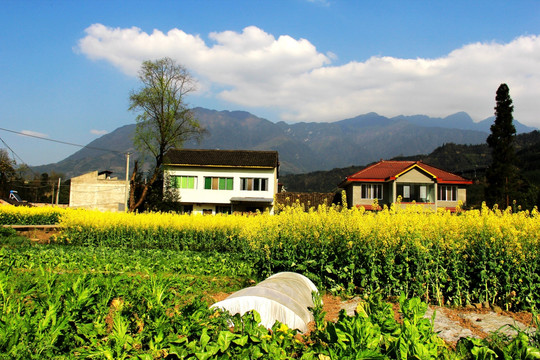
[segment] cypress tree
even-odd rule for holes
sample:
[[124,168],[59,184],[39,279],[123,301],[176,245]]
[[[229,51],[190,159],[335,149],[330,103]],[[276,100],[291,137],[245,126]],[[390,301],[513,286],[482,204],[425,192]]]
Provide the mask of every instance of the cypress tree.
[[496,93],[495,120],[490,129],[491,133],[487,139],[487,143],[492,152],[492,162],[487,170],[486,175],[487,184],[486,191],[486,199],[488,204],[492,205],[496,204],[508,207],[516,194],[513,189],[516,184],[517,174],[515,149],[514,142],[516,131],[513,121],[513,107],[508,86],[503,83],[499,87]]

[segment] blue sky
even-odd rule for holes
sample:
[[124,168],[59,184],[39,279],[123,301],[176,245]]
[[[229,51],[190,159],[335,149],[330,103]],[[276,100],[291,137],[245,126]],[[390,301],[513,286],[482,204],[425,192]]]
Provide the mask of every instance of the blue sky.
[[[174,1],[32,1],[0,0],[0,128],[85,145],[105,133],[135,121],[135,114],[127,110],[129,91],[138,88],[137,69],[142,60],[169,56],[186,66],[198,81],[199,91],[188,98],[189,104],[219,110],[245,110],[272,121],[336,121],[373,111],[385,116],[422,114],[443,117],[465,110],[476,122],[493,115],[495,92],[500,83],[507,82],[515,107],[514,118],[527,125],[540,127],[540,1],[346,1],[342,0]],[[15,161],[35,165],[56,162],[75,152],[79,148],[23,136],[0,130],[0,137],[17,156]]]

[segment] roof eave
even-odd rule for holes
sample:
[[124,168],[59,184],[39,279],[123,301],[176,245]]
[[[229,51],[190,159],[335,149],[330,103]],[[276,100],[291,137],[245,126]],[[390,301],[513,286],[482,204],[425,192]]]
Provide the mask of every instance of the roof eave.
[[388,179],[372,178],[365,178],[359,179],[351,178],[347,178],[347,181],[354,182],[386,182],[387,180]]
[[436,182],[439,184],[457,184],[468,185],[472,185],[474,181],[470,180],[446,180],[438,179],[440,180]]
[[184,164],[166,163],[165,166],[174,167],[209,167],[216,168],[214,167],[223,168],[254,168],[269,169],[273,169],[277,167],[278,166],[268,166],[246,165],[212,165],[190,164]]

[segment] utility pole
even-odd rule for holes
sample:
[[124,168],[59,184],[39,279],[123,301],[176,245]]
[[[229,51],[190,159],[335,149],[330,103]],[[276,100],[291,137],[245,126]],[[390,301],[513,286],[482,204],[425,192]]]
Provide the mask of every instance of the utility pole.
[[126,183],[125,188],[124,210],[126,213],[128,210],[128,203],[130,186],[129,185],[129,164],[130,154],[128,151],[126,154],[126,175],[125,179]]
[[57,191],[56,198],[56,205],[60,204],[59,203],[60,185],[61,187],[61,178],[59,178],[58,181]]

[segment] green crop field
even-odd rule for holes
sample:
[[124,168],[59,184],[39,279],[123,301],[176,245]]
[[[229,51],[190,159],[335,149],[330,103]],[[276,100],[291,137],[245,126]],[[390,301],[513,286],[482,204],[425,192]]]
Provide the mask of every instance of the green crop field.
[[[540,331],[519,332],[515,338],[461,339],[453,350],[433,332],[431,321],[422,317],[427,307],[425,300],[437,302],[456,292],[455,284],[462,284],[460,301],[467,301],[467,296],[498,301],[499,291],[521,291],[502,303],[535,311],[537,302],[538,214],[517,214],[489,211],[466,214],[427,214],[417,211],[370,214],[329,209],[306,213],[292,209],[279,215],[198,217],[164,214],[114,215],[80,211],[61,211],[51,216],[51,223],[60,223],[64,228],[52,244],[38,244],[4,229],[0,233],[0,358],[11,359],[87,358],[102,359],[255,359],[539,359]],[[322,291],[364,296],[354,316],[341,315],[336,322],[326,322],[319,300],[312,311],[315,319],[311,332],[302,335],[277,322],[271,330],[258,326],[258,313],[233,316],[209,309],[215,295],[233,292],[259,281],[271,273],[284,270],[300,272],[314,280]],[[0,208],[0,218],[35,223],[32,211]],[[473,256],[476,268],[486,271],[477,279],[490,279],[477,285],[467,272],[459,273]],[[386,297],[400,293],[401,321],[397,321]],[[421,289],[422,280],[429,291],[429,299]],[[364,287],[364,277],[373,283]],[[48,214],[39,213],[42,222]],[[530,265],[521,256],[533,261]]]

